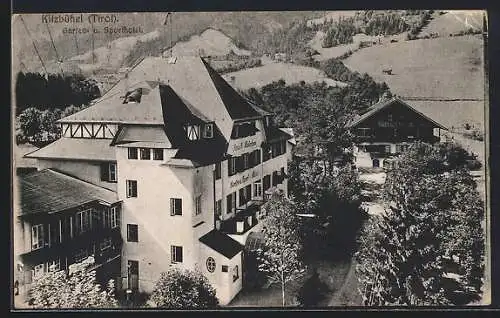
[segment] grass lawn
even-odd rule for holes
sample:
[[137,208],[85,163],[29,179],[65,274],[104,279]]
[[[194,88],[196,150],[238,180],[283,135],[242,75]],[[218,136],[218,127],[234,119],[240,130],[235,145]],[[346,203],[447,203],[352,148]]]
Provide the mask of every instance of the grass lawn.
[[355,273],[355,269],[356,263],[353,261],[348,272],[343,285],[333,296],[327,306],[362,306],[362,301],[361,296],[358,291],[358,282]]
[[[371,75],[377,82],[386,82],[390,88],[392,92],[403,97],[466,98],[484,99],[483,39],[479,36],[469,35],[467,36],[435,38],[410,41],[401,41],[384,45],[377,45],[359,50],[345,60],[345,64],[352,70]],[[382,74],[382,69],[386,67],[392,68],[393,75]]]
[[421,35],[433,33],[437,33],[441,36],[449,36],[449,34],[455,34],[461,31],[466,31],[470,28],[477,30],[482,30],[483,11],[475,10],[465,10],[461,11],[453,10],[441,15],[435,13],[433,18],[426,27],[423,28]]
[[[270,63],[262,66],[251,68],[229,73],[223,75],[223,78],[234,87],[240,89],[245,90],[253,87],[258,88],[279,80],[282,79],[289,85],[303,81],[308,83],[325,81],[329,86],[345,86],[345,83],[333,80],[329,78],[321,71],[315,68],[292,64],[290,63]],[[232,82],[230,78],[234,76],[234,82]]]
[[[324,299],[318,304],[318,307],[328,306],[332,297],[343,285],[350,268],[351,262],[348,260],[335,261],[337,262],[325,261],[317,261],[310,265],[306,275],[287,284],[285,290],[285,294],[286,306],[293,307],[299,305],[295,299],[298,291],[303,284],[312,274],[314,265],[316,267],[321,281],[327,286],[329,290],[325,295]],[[243,289],[227,307],[282,307],[281,285],[277,284],[273,284],[269,288],[265,288],[255,291],[250,291]]]

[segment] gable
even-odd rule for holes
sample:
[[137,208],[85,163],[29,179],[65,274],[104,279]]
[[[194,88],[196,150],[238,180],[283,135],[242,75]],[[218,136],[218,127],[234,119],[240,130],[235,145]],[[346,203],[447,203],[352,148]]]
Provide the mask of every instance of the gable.
[[446,128],[433,120],[398,98],[394,98],[390,100],[380,102],[372,106],[364,113],[354,118],[351,122],[347,124],[347,128],[354,128],[366,126],[373,126],[380,121],[387,121],[390,115],[394,122],[413,122],[417,125],[423,126],[427,126],[435,128],[446,129]]

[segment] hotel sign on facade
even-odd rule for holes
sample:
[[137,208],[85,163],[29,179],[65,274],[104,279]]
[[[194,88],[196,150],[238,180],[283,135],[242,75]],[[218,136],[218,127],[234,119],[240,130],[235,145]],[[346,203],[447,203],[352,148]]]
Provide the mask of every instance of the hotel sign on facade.
[[245,153],[251,152],[255,150],[259,149],[262,142],[262,138],[260,132],[256,135],[244,138],[236,139],[230,139],[228,150],[232,156],[239,156]]
[[260,177],[261,175],[261,168],[259,167],[255,167],[255,168],[245,173],[236,175],[235,178],[229,181],[229,185],[230,189],[241,186],[242,185],[254,180],[256,178]]

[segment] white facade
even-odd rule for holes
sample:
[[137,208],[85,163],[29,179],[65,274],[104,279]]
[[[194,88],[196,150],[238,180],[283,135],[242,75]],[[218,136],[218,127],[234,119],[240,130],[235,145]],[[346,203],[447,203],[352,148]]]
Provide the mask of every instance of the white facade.
[[[221,304],[228,304],[243,287],[242,253],[246,238],[252,230],[258,230],[260,216],[242,214],[259,205],[266,197],[266,190],[279,187],[287,194],[286,175],[293,145],[291,134],[270,125],[270,115],[240,100],[238,105],[228,106],[228,100],[233,101],[229,86],[198,58],[181,59],[173,64],[157,58],[144,60],[142,66],[148,71],[132,70],[130,77],[152,74],[158,64],[169,84],[160,84],[158,78],[141,84],[145,87],[141,102],[128,103],[120,98],[131,92],[104,97],[91,107],[61,120],[63,138],[29,156],[38,158],[39,168],[54,168],[99,186],[115,191],[121,203],[121,233],[123,240],[121,255],[121,280],[118,285],[124,288],[150,293],[161,274],[173,267],[201,271],[215,288]],[[208,243],[206,238],[215,232],[215,236],[232,246],[231,252],[219,248],[215,238]],[[205,152],[213,151],[217,154],[207,162],[201,160]],[[236,219],[240,220],[233,229],[221,229]],[[205,142],[209,145],[198,154],[195,148]],[[200,71],[189,74],[193,67]],[[220,148],[212,150],[210,144]]]

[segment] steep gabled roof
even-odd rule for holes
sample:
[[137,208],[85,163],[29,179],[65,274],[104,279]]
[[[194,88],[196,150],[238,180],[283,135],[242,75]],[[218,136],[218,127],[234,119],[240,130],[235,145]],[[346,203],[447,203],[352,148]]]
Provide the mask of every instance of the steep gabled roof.
[[142,81],[129,87],[127,91],[132,91],[136,89],[142,89],[141,101],[137,103],[132,102],[124,103],[125,91],[117,91],[107,94],[100,99],[93,105],[81,111],[66,117],[59,120],[60,123],[69,122],[97,122],[118,123],[141,124],[163,124],[160,102],[158,83]]
[[225,106],[228,112],[233,120],[238,120],[250,118],[260,117],[261,115],[251,106],[249,102],[238,93],[236,92],[234,88],[227,83],[215,70],[211,68],[209,64],[203,60],[202,60]]
[[[154,91],[158,89],[158,83],[163,83],[169,86],[183,102],[197,117],[206,119],[215,122],[225,137],[229,139],[232,121],[260,117],[262,116],[200,57],[192,56],[182,56],[173,60],[161,57],[149,57],[144,59],[129,71],[126,77],[108,91],[90,107],[60,120],[60,122],[111,122],[135,124],[162,124],[162,111],[159,101],[159,95]],[[127,92],[137,88],[144,88],[140,103],[123,104],[123,99]]]
[[54,213],[76,207],[90,202],[101,201],[109,204],[113,204],[119,201],[117,193],[112,191],[56,171],[51,169],[45,169],[20,177],[20,215],[25,215],[39,213]]
[[426,120],[432,123],[435,127],[447,130],[447,128],[436,122],[399,98],[396,97],[391,99],[383,101],[371,106],[366,112],[356,117],[351,121],[347,125],[348,129],[356,126],[367,119],[371,117],[383,109],[393,104],[397,103],[406,107]]

